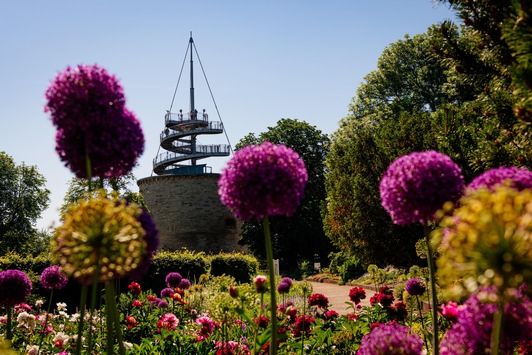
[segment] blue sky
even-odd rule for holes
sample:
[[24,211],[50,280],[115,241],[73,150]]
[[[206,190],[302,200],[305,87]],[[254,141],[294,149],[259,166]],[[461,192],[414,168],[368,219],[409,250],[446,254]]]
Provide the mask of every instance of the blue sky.
[[[159,133],[164,129],[164,113],[170,106],[191,32],[221,117],[233,147],[246,133],[261,133],[284,117],[306,121],[329,135],[337,129],[339,120],[347,115],[347,108],[364,76],[376,68],[378,58],[387,45],[404,37],[424,32],[431,25],[454,17],[446,6],[427,0],[239,0],[152,1],[98,0],[92,1],[48,0],[44,1],[0,1],[0,123],[0,149],[14,158],[17,164],[36,165],[47,180],[47,187],[52,191],[51,204],[36,226],[45,228],[57,222],[59,208],[72,175],[55,154],[55,129],[43,110],[45,89],[57,73],[68,66],[97,63],[119,78],[125,90],[127,105],[141,121],[146,141],[145,151],[134,173],[137,178],[151,176],[152,161],[159,149]],[[196,108],[206,108],[211,120],[219,120],[199,66],[196,60],[195,85]],[[173,108],[188,110],[188,78],[181,78]],[[218,173],[227,160],[218,158],[205,161]],[[200,138],[201,143],[228,143],[223,135],[208,140]]]

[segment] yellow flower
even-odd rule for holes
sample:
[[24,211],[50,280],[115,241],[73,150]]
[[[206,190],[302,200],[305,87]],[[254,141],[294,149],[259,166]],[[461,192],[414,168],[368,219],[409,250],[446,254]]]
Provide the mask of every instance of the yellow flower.
[[63,272],[84,284],[91,284],[96,276],[100,282],[106,282],[116,278],[127,276],[131,270],[137,268],[146,249],[146,243],[144,239],[144,230],[138,220],[141,210],[136,204],[127,204],[123,201],[106,198],[103,191],[97,197],[82,201],[70,207],[64,217],[63,225],[57,228],[51,242],[52,256],[58,260]]
[[493,191],[482,189],[469,193],[461,199],[460,204],[452,216],[445,217],[442,221],[441,228],[435,231],[437,237],[441,238],[439,249],[440,256],[437,262],[440,282],[446,288],[447,296],[454,298],[473,292],[481,286],[496,286],[502,290],[514,289],[525,283],[530,284],[532,280],[532,190],[528,189],[518,191],[507,186],[499,186]]

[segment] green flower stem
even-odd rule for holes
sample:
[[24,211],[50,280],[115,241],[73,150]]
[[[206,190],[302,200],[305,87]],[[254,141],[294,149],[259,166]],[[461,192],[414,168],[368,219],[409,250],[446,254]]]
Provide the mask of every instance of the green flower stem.
[[81,345],[84,325],[85,310],[85,306],[87,301],[88,288],[87,285],[82,285],[81,291],[80,302],[80,317],[78,323],[78,329],[76,343],[76,350],[75,354],[80,355],[81,353],[82,343]]
[[50,312],[51,308],[52,301],[53,297],[53,293],[54,289],[52,287],[50,295],[50,299],[48,303],[47,311],[43,325],[40,335],[39,343],[37,353],[37,355],[39,355],[43,340],[44,336],[44,334],[47,324],[48,320],[48,316]]
[[[114,337],[116,334],[119,350],[119,354],[125,355],[125,351],[122,334],[119,316],[116,304],[116,298],[115,287],[113,281],[111,281],[106,283],[106,289],[105,293],[106,299],[107,325],[107,342],[108,340],[107,348],[112,350],[109,354],[113,353]],[[111,347],[109,347],[109,342],[111,342]],[[112,331],[114,326],[114,332]]]
[[438,303],[436,289],[436,283],[435,276],[434,263],[431,245],[430,246],[429,229],[426,221],[424,224],[424,234],[427,250],[427,256],[430,279],[431,293],[431,313],[432,317],[433,337],[433,355],[439,355],[439,345],[438,324],[437,311]]
[[273,262],[273,252],[270,229],[268,215],[264,219],[264,231],[265,239],[266,255],[269,273],[270,287],[270,302],[271,324],[271,336],[270,351],[270,355],[275,355],[277,351],[277,322],[276,313],[277,309],[276,302],[276,297],[275,278]]
[[420,319],[423,331],[423,337],[425,345],[426,348],[429,349],[429,345],[427,340],[427,336],[426,334],[427,330],[425,326],[423,315],[423,310],[422,305],[419,299],[419,296],[415,296],[418,306]]
[[498,306],[497,310],[494,315],[494,319],[493,324],[491,338],[491,353],[494,355],[498,355],[499,353],[500,345],[502,337],[503,329],[502,324],[504,313],[504,302],[499,294],[498,302]]
[[6,308],[7,312],[6,329],[6,339],[10,341],[11,340],[13,336],[12,329],[12,306],[7,306]]
[[[92,336],[93,332],[91,328],[92,328],[93,318],[93,314],[95,310],[96,306],[97,294],[98,287],[99,267],[98,261],[97,261],[95,270],[94,279],[91,291],[91,301],[90,306],[89,323],[88,344],[89,354],[93,353],[92,352],[92,345],[93,347]],[[98,256],[96,260],[99,260]]]

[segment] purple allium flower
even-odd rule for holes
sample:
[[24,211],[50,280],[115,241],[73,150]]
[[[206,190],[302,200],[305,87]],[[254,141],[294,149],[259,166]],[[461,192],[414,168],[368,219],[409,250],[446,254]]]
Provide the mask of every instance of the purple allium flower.
[[[493,317],[498,305],[486,301],[495,295],[494,288],[484,288],[478,293],[474,294],[461,306],[457,316],[457,321],[453,325],[451,329],[447,331],[440,345],[441,355],[467,354],[482,354],[490,352]],[[515,300],[505,305],[503,324],[503,338],[501,344],[502,353],[513,353],[513,349],[521,342],[526,343],[532,342],[532,301],[525,295],[517,292]]]
[[144,151],[144,136],[139,122],[132,112],[124,109],[108,119],[100,125],[93,124],[85,129],[76,124],[68,127],[59,127],[56,136],[56,151],[63,162],[78,178],[87,178],[86,157],[90,158],[92,176],[96,176],[106,178],[123,176],[130,172],[136,164],[138,158]]
[[169,273],[168,273],[165,279],[165,281],[168,287],[171,288],[175,288],[179,287],[180,283],[182,280],[183,279],[181,275],[177,272],[171,272]]
[[45,111],[50,113],[53,123],[58,129],[56,136],[56,150],[64,164],[71,169],[78,178],[87,178],[86,157],[90,158],[92,175],[105,178],[122,176],[130,172],[144,148],[144,139],[140,124],[132,112],[125,108],[125,101],[123,90],[116,77],[112,76],[104,69],[96,65],[81,65],[75,68],[69,67],[52,81],[45,95],[47,100]]
[[12,306],[24,302],[27,297],[30,293],[32,289],[32,283],[28,276],[23,271],[12,269],[11,269],[0,272],[0,306]]
[[357,353],[359,355],[372,355],[376,354],[383,355],[394,354],[417,355],[422,353],[423,347],[423,342],[421,338],[415,334],[407,327],[394,322],[392,323],[378,326],[374,328],[362,338],[361,344]]
[[298,154],[291,149],[283,145],[275,145],[269,142],[265,142],[260,145],[248,146],[236,152],[223,171],[219,180],[219,193],[222,203],[232,210],[235,215],[243,220],[261,219],[270,215],[283,215],[292,216],[296,211],[302,199],[308,176],[305,166]]
[[159,231],[158,230],[155,223],[152,218],[150,213],[143,209],[142,212],[138,218],[138,220],[145,232],[144,236],[144,240],[146,243],[146,251],[141,260],[138,267],[131,271],[130,278],[133,280],[138,280],[147,272],[152,261],[154,255],[160,243],[158,236]]
[[183,290],[188,290],[186,289],[190,288],[191,284],[190,280],[186,279],[187,278],[182,278],[180,282],[179,283],[178,287]]
[[157,304],[158,308],[167,308],[169,307],[169,303],[165,300],[160,300]]
[[506,183],[511,187],[519,191],[521,191],[527,188],[532,188],[532,171],[525,168],[519,168],[511,166],[512,167],[501,167],[489,170],[475,178],[467,187],[468,190],[476,190],[482,187],[487,188],[492,191],[498,185]]
[[53,124],[59,127],[70,125],[73,120],[78,121],[78,123],[86,128],[90,125],[92,120],[103,120],[105,117],[112,116],[114,112],[123,110],[125,103],[125,99],[123,89],[118,80],[115,76],[109,74],[107,70],[97,65],[79,65],[74,68],[68,67],[64,71],[59,73],[51,83],[45,94],[47,102],[45,111],[51,114]]
[[416,222],[423,223],[433,219],[435,212],[441,208],[448,201],[455,202],[460,198],[464,187],[464,182],[460,168],[446,155],[433,151],[416,152],[400,157],[391,164],[385,173],[380,183],[380,194],[383,206],[390,214],[395,224],[404,225]]
[[287,283],[291,288],[293,284],[293,280],[289,277],[283,277],[280,282]]
[[40,277],[40,281],[44,288],[48,290],[56,290],[61,289],[65,287],[68,281],[67,276],[62,272],[60,266],[54,265],[43,270]]
[[409,295],[414,296],[420,296],[424,294],[426,290],[426,286],[422,279],[416,278],[411,278],[411,279],[407,281],[405,285],[405,289],[408,293]]
[[174,292],[175,291],[171,288],[165,288],[163,289],[162,289],[160,294],[161,298],[164,298],[171,297]]
[[287,282],[282,280],[278,285],[277,290],[279,294],[285,294],[289,293],[291,286],[291,284]]

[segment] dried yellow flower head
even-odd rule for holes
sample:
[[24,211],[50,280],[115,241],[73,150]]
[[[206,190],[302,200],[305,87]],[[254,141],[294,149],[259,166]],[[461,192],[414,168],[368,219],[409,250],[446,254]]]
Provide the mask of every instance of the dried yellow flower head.
[[146,250],[146,243],[143,238],[145,232],[137,218],[142,210],[135,204],[127,204],[116,199],[105,198],[103,191],[99,196],[78,203],[70,207],[64,216],[64,223],[57,228],[51,242],[52,256],[57,259],[64,273],[69,276],[84,284],[91,284],[96,276],[100,282],[106,282],[116,278],[127,276],[131,270],[137,268]]
[[481,286],[496,286],[501,290],[515,289],[524,283],[530,284],[532,280],[532,190],[528,189],[520,191],[501,185],[493,191],[484,188],[467,194],[460,200],[460,205],[451,216],[442,219],[441,228],[435,231],[436,237],[442,239],[439,247],[438,274],[441,285],[445,287],[447,296],[453,298],[474,292]]

